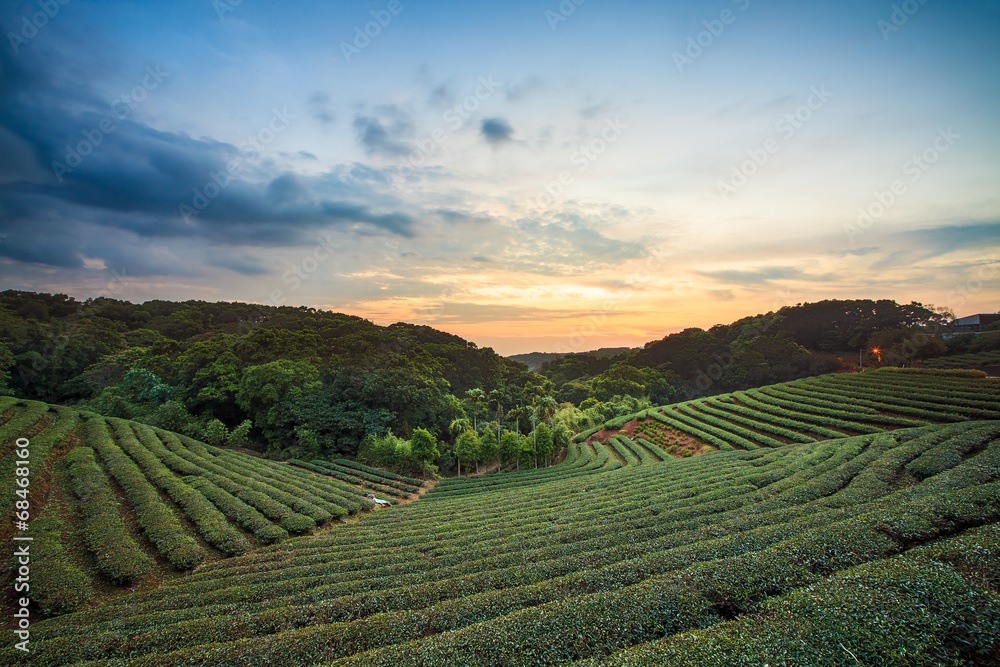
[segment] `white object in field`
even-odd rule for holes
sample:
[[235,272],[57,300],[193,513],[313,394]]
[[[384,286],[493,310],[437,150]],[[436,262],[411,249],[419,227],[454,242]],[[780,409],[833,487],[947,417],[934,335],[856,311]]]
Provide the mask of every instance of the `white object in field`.
[[389,506],[392,504],[386,500],[379,499],[373,494],[369,494],[368,498],[380,506]]

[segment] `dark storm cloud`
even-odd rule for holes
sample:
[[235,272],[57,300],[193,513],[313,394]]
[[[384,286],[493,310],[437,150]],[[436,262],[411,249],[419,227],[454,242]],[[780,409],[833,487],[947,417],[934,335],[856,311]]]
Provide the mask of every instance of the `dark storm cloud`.
[[257,258],[247,255],[237,255],[213,254],[208,260],[209,264],[232,270],[243,275],[252,276],[266,274],[270,272],[268,268]]
[[[81,85],[53,83],[66,80],[64,59],[42,57],[39,50],[16,57],[0,49],[0,232],[9,235],[0,246],[0,256],[66,268],[82,267],[82,255],[113,262],[124,256],[170,276],[187,270],[173,266],[170,258],[141,257],[149,239],[204,240],[214,244],[287,246],[310,242],[317,230],[334,227],[368,233],[414,236],[414,219],[400,211],[379,212],[354,201],[371,193],[358,180],[332,174],[305,178],[292,173],[273,173],[274,168],[247,147],[155,129],[135,119],[121,107],[112,107]],[[233,260],[223,265],[245,274],[259,271],[252,263]],[[293,111],[274,109],[278,124],[295,122]],[[87,251],[88,238],[100,239]]]

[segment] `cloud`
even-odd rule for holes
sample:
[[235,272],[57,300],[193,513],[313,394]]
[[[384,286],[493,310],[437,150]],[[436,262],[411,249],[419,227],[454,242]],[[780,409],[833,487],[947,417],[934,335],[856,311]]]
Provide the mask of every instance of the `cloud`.
[[505,96],[507,100],[513,103],[517,103],[526,99],[531,93],[544,87],[544,82],[539,78],[534,76],[530,76],[523,81],[509,85],[506,89]]
[[[320,231],[335,229],[360,235],[382,234],[414,237],[415,218],[358,176],[359,170],[336,169],[321,175],[300,175],[278,166],[279,162],[225,142],[156,129],[132,116],[121,117],[84,84],[56,85],[65,78],[66,60],[22,53],[19,59],[0,49],[0,144],[17,150],[0,151],[0,233],[8,234],[0,253],[15,260],[65,268],[84,268],[83,257],[104,261],[109,267],[127,264],[138,274],[193,275],[199,271],[193,263],[202,256],[190,253],[187,241],[202,249],[214,247],[309,245]],[[229,260],[223,265],[246,275],[261,271],[248,261]],[[58,175],[51,166],[57,163],[66,167]]]
[[455,96],[455,92],[449,83],[442,83],[433,87],[428,94],[428,104],[436,108],[442,108],[448,106]]
[[490,118],[482,120],[481,133],[488,143],[496,147],[500,146],[512,140],[512,136],[514,131],[510,124],[505,120],[501,118]]
[[791,280],[808,278],[799,268],[784,266],[774,266],[754,269],[740,270],[698,271],[698,273],[721,282],[754,285],[764,284],[780,280]]
[[273,179],[267,187],[267,195],[270,200],[278,204],[287,204],[304,199],[308,194],[300,179],[293,173],[286,173]]
[[403,140],[413,134],[413,124],[408,114],[396,105],[386,105],[376,109],[373,115],[356,115],[353,124],[359,141],[369,155],[375,155],[391,157],[399,157],[409,154],[414,149]]
[[324,125],[331,125],[335,120],[335,116],[330,109],[330,105],[331,99],[329,95],[321,91],[316,91],[308,101],[309,114],[317,121]]
[[271,272],[258,258],[248,255],[229,255],[214,253],[208,258],[208,263],[212,265],[232,270],[243,275],[250,276],[266,274]]
[[721,301],[733,301],[736,297],[734,291],[726,289],[727,290],[709,290],[709,294],[716,300]]
[[591,120],[600,115],[605,115],[613,108],[609,99],[602,102],[589,105],[578,110],[578,114],[585,120]]
[[946,225],[903,232],[903,237],[929,252],[928,256],[938,256],[961,249],[987,247],[995,247],[1000,245],[1000,222],[983,222],[959,225]]

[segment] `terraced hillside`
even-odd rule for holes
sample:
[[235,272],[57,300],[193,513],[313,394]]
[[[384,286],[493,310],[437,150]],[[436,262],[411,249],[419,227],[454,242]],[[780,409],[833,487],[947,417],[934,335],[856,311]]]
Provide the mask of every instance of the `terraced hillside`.
[[[16,533],[33,538],[31,597],[44,614],[58,614],[80,608],[92,600],[128,588],[154,588],[171,571],[186,570],[230,556],[236,556],[373,507],[364,490],[352,484],[233,451],[215,448],[176,434],[140,424],[45,404],[0,397],[0,472],[4,538]],[[15,522],[26,517],[19,512],[27,512],[29,527],[21,532]],[[4,590],[10,590],[9,571],[5,567]]]
[[389,504],[396,504],[401,500],[414,499],[424,485],[424,480],[409,477],[374,468],[363,464],[345,459],[338,459],[331,461],[316,459],[309,462],[293,459],[288,462],[295,466],[357,486],[363,489],[369,489],[372,493],[388,497]]
[[1000,366],[1000,350],[993,350],[981,352],[961,354],[931,359],[923,362],[923,364],[926,368],[937,369],[974,369],[978,367],[992,366],[993,367]]
[[[416,502],[314,536],[295,538],[237,557],[202,565],[188,577],[90,609],[34,625],[32,665],[422,665],[586,664],[591,665],[721,665],[744,664],[850,665],[981,664],[1000,655],[1000,597],[1000,421],[968,421],[773,448],[722,452],[663,463],[641,458],[637,450],[582,443],[556,468],[443,483]],[[623,465],[627,449],[639,460]]]
[[577,441],[603,439],[625,427],[664,449],[684,435],[720,450],[769,448],[917,426],[928,423],[952,423],[970,420],[1000,419],[1000,384],[987,378],[981,371],[938,371],[889,368],[863,374],[834,374],[673,404],[618,418],[577,436]]
[[[110,573],[152,563],[154,574],[138,574],[136,591],[102,598],[103,604],[33,623],[31,654],[9,651],[10,663],[37,665],[536,665],[1000,665],[1000,394],[995,383],[975,373],[881,372],[858,376],[829,376],[660,408],[573,443],[561,464],[548,468],[442,481],[418,501],[359,517],[357,522],[270,543],[225,510],[224,493],[268,518],[251,500],[283,504],[291,514],[317,522],[303,496],[317,509],[360,510],[360,495],[374,490],[398,501],[413,497],[416,481],[343,460],[275,464],[213,448],[140,425],[34,404],[0,403],[3,433],[30,432],[33,461],[45,460],[32,482],[50,497],[42,517],[32,521],[39,553],[53,553],[38,568],[62,594],[95,586],[97,566]],[[187,576],[156,579],[155,572],[174,562],[138,521],[140,495],[130,496],[114,471],[150,486],[181,527],[172,533],[176,558],[206,553]],[[196,488],[229,522],[194,520],[177,484]],[[680,454],[697,436],[716,437],[720,451],[685,458]],[[112,549],[84,535],[109,535],[117,514],[123,540]],[[290,533],[306,528],[274,515],[266,526]],[[103,479],[112,495],[79,493]],[[227,525],[252,547],[224,539]]]

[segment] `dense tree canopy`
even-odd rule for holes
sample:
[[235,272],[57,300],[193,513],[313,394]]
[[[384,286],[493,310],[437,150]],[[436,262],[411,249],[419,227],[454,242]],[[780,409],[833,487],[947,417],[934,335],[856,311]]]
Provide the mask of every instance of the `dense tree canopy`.
[[[7,290],[0,295],[0,391],[55,402],[86,402],[88,407],[119,416],[173,424],[180,430],[201,436],[215,419],[231,430],[252,419],[254,439],[276,452],[316,439],[323,455],[354,455],[366,434],[384,436],[392,429],[408,438],[418,426],[447,437],[449,422],[466,411],[474,423],[488,411],[486,395],[499,388],[511,396],[511,403],[522,398],[516,389],[532,377],[523,366],[456,336],[430,327],[399,323],[384,328],[362,318],[313,309],[230,303],[148,301],[142,304],[104,298],[80,301],[65,295],[37,294]],[[153,403],[123,384],[128,372],[157,378],[164,399]],[[218,425],[211,426],[210,437],[219,439]]]
[[102,297],[80,301],[66,295],[0,291],[0,392],[58,403],[71,403],[112,416],[132,418],[219,443],[249,445],[274,454],[329,457],[363,454],[392,466],[433,469],[438,457],[445,473],[465,462],[497,462],[516,468],[533,461],[549,462],[573,433],[645,408],[703,394],[747,388],[845,368],[856,360],[859,347],[880,345],[894,364],[898,357],[911,362],[952,351],[996,348],[993,340],[942,342],[933,336],[948,315],[916,303],[903,305],[887,300],[826,301],[793,306],[706,329],[689,328],[638,348],[549,358],[536,375],[520,364],[457,336],[425,326],[401,323],[382,327],[362,318],[304,307],[277,307],[240,303],[154,300],[139,304]]

